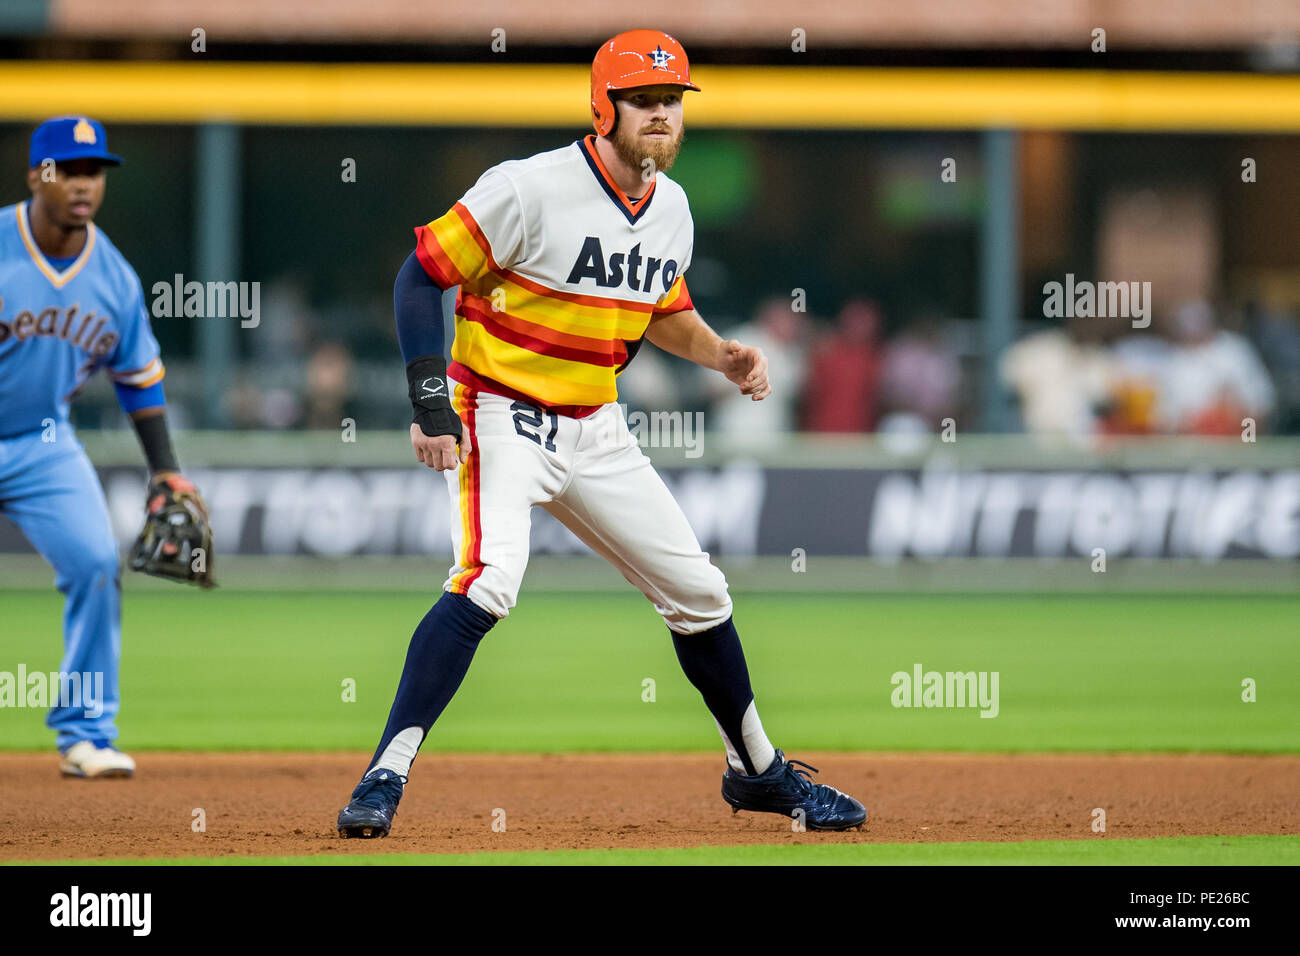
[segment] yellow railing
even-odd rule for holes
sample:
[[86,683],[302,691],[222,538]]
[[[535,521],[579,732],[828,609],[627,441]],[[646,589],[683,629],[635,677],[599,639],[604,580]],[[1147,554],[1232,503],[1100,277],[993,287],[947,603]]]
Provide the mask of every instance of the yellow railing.
[[[687,122],[694,127],[859,129],[863,128],[974,129],[991,127],[1114,130],[1262,132],[1300,132],[1300,77],[1231,74],[1040,70],[699,67],[691,72],[705,92],[687,97]],[[250,124],[565,127],[588,123],[588,72],[581,66],[479,64],[470,65],[167,63],[0,61],[0,120],[29,122],[60,113],[83,112],[107,121],[181,123],[221,120]]]

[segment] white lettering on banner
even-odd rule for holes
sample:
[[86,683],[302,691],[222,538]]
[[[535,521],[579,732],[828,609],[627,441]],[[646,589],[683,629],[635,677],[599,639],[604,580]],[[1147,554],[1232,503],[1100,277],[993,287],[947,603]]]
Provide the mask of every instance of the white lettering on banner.
[[1178,476],[1174,474],[1144,473],[1132,475],[1130,479],[1136,487],[1138,503],[1139,522],[1134,541],[1133,554],[1142,557],[1159,557],[1163,552],[1170,514],[1174,499]]
[[938,557],[950,551],[962,517],[961,501],[962,475],[953,471],[936,469],[923,473],[921,481],[921,496],[926,505],[915,511],[912,547],[914,553],[921,557]]
[[[381,471],[366,473],[366,503],[373,516],[373,529],[367,550],[377,554],[392,554],[404,551],[418,553],[422,550],[419,546],[407,548],[402,540],[404,528],[403,513],[409,502],[407,495],[411,485],[409,472]],[[416,522],[413,527],[418,531],[421,523]]]
[[1271,557],[1293,557],[1300,553],[1300,471],[1276,473],[1272,478],[1257,520],[1257,541],[1264,554]]
[[921,474],[919,485],[907,474],[891,474],[882,479],[869,529],[869,554],[889,560],[907,553],[920,557],[938,557],[967,551],[976,523],[988,476],[975,472],[961,473],[946,469],[929,469]]
[[677,475],[675,482],[665,475],[665,483],[685,514],[704,550],[715,549],[730,556],[750,556],[756,554],[762,506],[766,491],[766,480],[762,467],[753,462],[735,462],[716,472],[709,470],[688,470]]
[[1101,547],[1109,554],[1126,553],[1133,538],[1135,497],[1128,482],[1124,477],[1113,474],[1095,474],[1085,479],[1074,503],[1075,513],[1071,542],[1075,553],[1089,554],[1093,548]]
[[1017,480],[1015,475],[999,474],[990,477],[975,542],[975,552],[982,556],[996,556],[1010,554],[1012,546],[1012,538],[1017,518],[1025,504],[1024,494],[1030,490],[1027,482]]
[[1082,475],[1075,473],[1047,474],[1042,477],[1042,487],[1037,499],[1037,514],[1032,541],[1034,553],[1041,556],[1064,556],[1067,550],[1073,515],[1073,507]]
[[874,498],[874,505],[868,527],[867,552],[880,560],[895,561],[900,559],[907,547],[917,497],[914,484],[908,476],[903,474],[887,474],[879,481]]
[[[305,553],[336,557],[358,554],[412,554],[451,555],[448,500],[443,477],[421,469],[267,469],[197,469],[189,475],[202,490],[210,508],[217,547],[226,553],[238,553],[246,541],[252,553],[279,554]],[[767,480],[760,465],[739,461],[721,469],[692,469],[675,476],[663,476],[704,548],[735,556],[755,555]],[[128,545],[139,531],[139,479],[133,471],[122,470],[105,483],[111,516],[119,541]],[[537,554],[585,553],[588,548],[548,514],[534,514],[531,548]]]
[[[1189,558],[1210,561],[1239,556],[1300,558],[1300,469],[1169,472],[960,471],[947,467],[868,474],[846,472],[843,494],[786,497],[767,506],[774,524],[806,529],[808,553],[849,554],[843,539],[825,551],[825,530],[857,525],[858,552],[880,560],[920,557],[1033,555],[1047,557],[1087,556],[1100,547],[1112,559],[1124,556]],[[449,510],[443,476],[415,468],[327,468],[205,469],[192,472],[211,509],[218,553],[319,554],[331,556],[405,554],[450,556]],[[768,484],[777,480],[755,463],[737,462],[721,468],[672,469],[663,477],[705,549],[736,557],[759,554]],[[139,472],[125,468],[108,470],[105,485],[113,526],[124,547],[138,534],[140,507]],[[584,553],[585,547],[548,515],[535,513],[533,553]],[[0,550],[11,549],[18,534],[0,526]],[[788,555],[787,540],[780,538],[779,554]]]
[[301,525],[299,541],[309,552],[330,556],[341,556],[364,552],[374,532],[374,509],[366,506],[365,486],[359,475],[344,471],[330,471],[313,475],[300,491],[305,498],[314,502],[314,508]]
[[1258,474],[1243,472],[1228,475],[1220,482],[1204,524],[1200,549],[1202,558],[1219,558],[1224,556],[1232,544],[1245,541],[1252,536],[1252,520],[1258,509],[1258,503],[1263,482]]
[[1181,475],[1175,494],[1172,525],[1170,530],[1168,550],[1172,555],[1181,557],[1198,556],[1198,545],[1202,535],[1201,530],[1203,517],[1206,513],[1213,494],[1214,477],[1206,473],[1192,472]]
[[[314,472],[296,469],[197,469],[189,475],[202,490],[211,512],[218,553],[239,553],[247,533],[255,540],[243,553],[344,555],[358,553],[451,555],[446,489],[441,476],[416,469],[325,469]],[[105,485],[113,525],[120,541],[127,545],[139,531],[139,479],[132,470],[116,473]]]
[[[879,480],[870,509],[866,537],[868,555],[890,561],[906,555],[925,558],[974,555],[996,557],[1028,553],[1044,556],[1086,555],[1101,547],[1108,555],[1129,554],[1218,560],[1240,551],[1275,558],[1300,557],[1300,471],[1279,472],[1269,476],[1253,471],[1237,471],[1218,477],[1208,473],[1113,473],[955,472],[947,468],[926,470],[917,475],[890,472]],[[1016,527],[1026,527],[1031,548],[1015,542]]]
[[262,513],[261,530],[264,551],[271,554],[289,554],[294,553],[304,517],[308,517],[302,506],[306,499],[304,484],[309,473],[305,471],[276,470],[267,473],[267,487],[265,507]]

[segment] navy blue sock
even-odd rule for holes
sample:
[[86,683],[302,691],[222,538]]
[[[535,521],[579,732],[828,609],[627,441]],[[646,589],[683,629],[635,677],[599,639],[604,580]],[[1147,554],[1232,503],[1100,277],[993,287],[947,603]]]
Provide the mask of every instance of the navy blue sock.
[[707,707],[737,751],[748,775],[757,772],[745,745],[742,729],[743,716],[754,699],[742,648],[731,617],[722,624],[702,632],[684,635],[670,630],[677,655],[683,671],[690,682],[701,694]]
[[462,595],[445,591],[416,628],[410,643],[402,674],[385,730],[370,765],[374,766],[395,736],[407,728],[419,726],[426,735],[463,681],[480,640],[498,619]]

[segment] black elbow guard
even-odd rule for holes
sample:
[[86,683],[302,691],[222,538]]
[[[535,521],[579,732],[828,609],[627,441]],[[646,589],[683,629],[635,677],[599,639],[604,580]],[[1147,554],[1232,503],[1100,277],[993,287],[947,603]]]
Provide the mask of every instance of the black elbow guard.
[[446,435],[454,436],[459,443],[462,433],[461,421],[451,405],[446,374],[446,362],[442,355],[424,355],[407,363],[408,394],[413,406],[413,423],[419,425],[424,435],[431,437]]

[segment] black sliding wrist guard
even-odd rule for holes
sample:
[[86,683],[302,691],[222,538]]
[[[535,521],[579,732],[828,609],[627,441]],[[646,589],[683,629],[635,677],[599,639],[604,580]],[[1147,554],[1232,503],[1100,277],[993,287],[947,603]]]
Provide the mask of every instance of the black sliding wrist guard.
[[441,355],[426,355],[413,360],[407,364],[408,394],[413,406],[413,423],[419,425],[424,436],[433,437],[450,434],[459,441],[462,435],[462,427],[459,417],[451,406],[446,375],[446,361]]
[[150,473],[155,474],[161,472],[179,472],[180,468],[173,449],[164,412],[140,418],[131,419],[143,450]]

